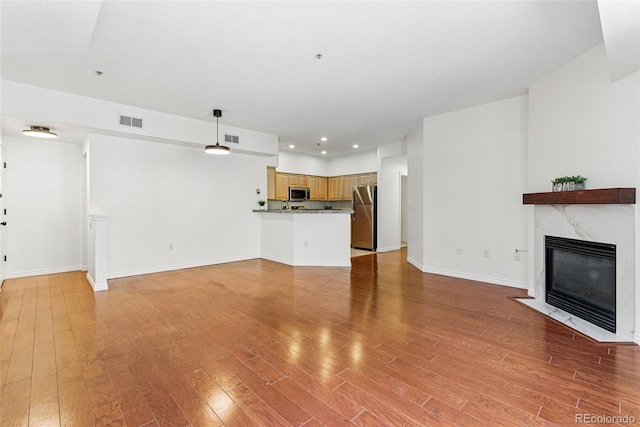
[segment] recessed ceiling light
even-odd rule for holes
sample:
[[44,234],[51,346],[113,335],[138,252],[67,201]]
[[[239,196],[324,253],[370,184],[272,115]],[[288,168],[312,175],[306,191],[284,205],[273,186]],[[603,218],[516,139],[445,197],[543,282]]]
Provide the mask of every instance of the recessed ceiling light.
[[354,144],[353,147],[355,149],[359,148],[359,145],[358,144]]
[[325,155],[326,154],[328,153],[324,150],[320,152],[322,153],[321,154]]
[[327,141],[327,137],[323,137],[322,136],[321,141],[326,142]]
[[292,144],[288,146],[290,149],[296,148],[294,147],[296,146]]
[[323,58],[323,55],[319,53],[315,55],[315,59],[320,60]]
[[30,126],[30,129],[26,129],[22,131],[23,134],[29,136],[41,138],[56,138],[57,134],[50,131],[49,127],[37,126]]
[[103,72],[98,70],[95,70],[95,74],[98,76],[102,76],[103,74]]

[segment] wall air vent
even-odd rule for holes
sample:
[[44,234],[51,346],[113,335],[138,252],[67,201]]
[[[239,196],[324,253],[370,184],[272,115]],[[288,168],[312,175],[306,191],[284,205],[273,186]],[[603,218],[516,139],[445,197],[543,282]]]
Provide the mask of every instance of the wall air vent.
[[225,142],[230,143],[239,143],[239,136],[225,134]]
[[143,120],[140,118],[131,117],[131,116],[120,115],[119,118],[119,124],[123,126],[135,127],[136,128],[142,129],[143,127]]

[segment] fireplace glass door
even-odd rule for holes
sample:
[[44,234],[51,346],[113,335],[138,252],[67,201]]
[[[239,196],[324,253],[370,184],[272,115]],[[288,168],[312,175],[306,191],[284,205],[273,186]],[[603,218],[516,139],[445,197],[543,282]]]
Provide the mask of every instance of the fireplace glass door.
[[567,312],[575,315],[607,330],[615,333],[616,329],[616,245],[549,236],[545,236],[546,266],[546,302]]

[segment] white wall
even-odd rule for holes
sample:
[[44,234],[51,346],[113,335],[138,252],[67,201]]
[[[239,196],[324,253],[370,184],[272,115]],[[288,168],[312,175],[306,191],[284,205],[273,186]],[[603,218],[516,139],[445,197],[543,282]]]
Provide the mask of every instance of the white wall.
[[373,172],[377,171],[377,150],[369,150],[367,151],[358,151],[354,153],[336,157],[330,158],[328,162],[328,176],[335,176],[353,174]]
[[328,167],[329,159],[305,154],[284,151],[280,151],[278,158],[278,165],[276,169],[279,172],[301,174],[321,176],[328,176]]
[[[527,288],[527,260],[514,261],[515,248],[528,248],[527,212],[522,204],[522,194],[526,188],[527,166],[527,96],[522,96],[424,119],[424,237],[423,271],[431,272],[513,286]],[[462,248],[462,254],[456,254],[456,248]],[[484,249],[489,251],[489,257],[484,257]],[[413,179],[409,169],[409,180]]]
[[[4,148],[2,142],[2,136],[0,133],[0,192],[2,195],[6,195],[4,183],[5,179],[4,167],[3,169],[2,165],[4,161]],[[0,260],[3,260],[6,253],[6,235],[4,226],[0,226]],[[2,261],[0,267],[0,291],[4,280],[6,277],[6,263]],[[6,197],[4,198],[0,197],[0,218],[5,221],[4,213],[5,203]]]
[[407,261],[422,271],[424,244],[424,223],[423,216],[424,204],[423,193],[424,160],[423,156],[424,130],[423,121],[421,120],[413,125],[407,134],[407,199],[408,203],[407,210],[407,229],[408,233],[407,244]]
[[[640,73],[636,72],[611,83],[608,59],[604,48],[601,44],[532,85],[529,91],[529,175],[529,191],[549,191],[549,181],[556,176],[580,174],[588,177],[587,188],[640,187],[640,127],[638,121],[640,114]],[[635,341],[640,343],[640,269],[636,263],[636,302]],[[636,262],[640,248],[640,221],[637,205],[634,205],[636,213],[635,231]],[[534,279],[530,278],[530,293],[533,293]]]
[[[156,142],[164,142],[201,148],[216,141],[216,124],[212,114],[205,120],[199,120],[76,95],[68,93],[26,85],[10,81],[1,80],[2,94],[0,110],[4,115],[25,118],[30,122],[45,125],[58,124],[54,128],[62,136],[69,126],[85,128],[97,133],[143,139]],[[230,144],[232,151],[269,156],[278,155],[278,137],[274,135],[224,125],[224,112],[219,126],[221,140],[226,132],[238,136],[240,140],[240,144]],[[118,118],[120,114],[142,118],[144,129],[138,129],[119,125]]]
[[401,202],[401,243],[406,243],[408,239],[407,214],[407,206],[408,202],[407,185],[408,179],[407,175],[401,175],[401,194],[400,198]]
[[[89,212],[109,214],[109,277],[117,277],[260,257],[260,231],[258,214],[250,211],[257,208],[256,188],[266,191],[266,166],[268,158],[233,153],[229,156],[221,157],[208,155],[200,149],[99,135],[90,135],[90,153]],[[174,249],[168,250],[171,242]]]
[[638,181],[639,126],[637,121],[640,114],[638,107],[639,89],[638,72],[610,84],[606,54],[602,44],[593,49],[532,85],[529,90],[529,192],[550,191],[550,181],[554,177],[579,174],[588,177],[586,188],[634,187]]
[[376,150],[369,150],[367,151],[357,152],[341,156],[328,158],[286,151],[281,151],[278,157],[279,159],[277,169],[278,172],[303,174],[323,176],[334,176],[374,172],[378,171],[377,154]]
[[77,270],[82,268],[82,176],[83,170],[81,145],[56,141],[22,138],[4,137],[6,152],[6,190],[7,228],[7,277],[17,277]]

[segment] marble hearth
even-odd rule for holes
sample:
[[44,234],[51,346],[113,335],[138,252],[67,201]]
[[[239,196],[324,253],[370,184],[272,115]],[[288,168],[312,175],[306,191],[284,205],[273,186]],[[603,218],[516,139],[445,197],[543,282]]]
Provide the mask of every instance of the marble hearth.
[[[635,206],[631,204],[578,204],[558,205],[536,204],[534,214],[534,265],[535,281],[528,294],[535,299],[519,299],[522,303],[565,324],[570,327],[598,341],[605,342],[634,342],[636,288],[635,283]],[[609,332],[562,310],[545,303],[545,235],[555,236],[588,241],[615,244],[617,252],[616,261],[616,334]]]

